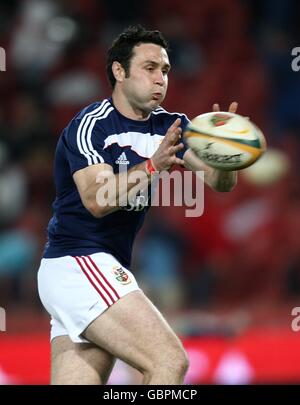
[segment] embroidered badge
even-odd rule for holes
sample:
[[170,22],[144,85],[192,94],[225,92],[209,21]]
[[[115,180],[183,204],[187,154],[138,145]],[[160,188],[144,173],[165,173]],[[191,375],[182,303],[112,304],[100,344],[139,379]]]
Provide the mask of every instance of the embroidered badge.
[[121,284],[126,285],[132,282],[129,276],[122,267],[114,267],[112,271],[112,272],[115,276],[116,280],[120,282]]

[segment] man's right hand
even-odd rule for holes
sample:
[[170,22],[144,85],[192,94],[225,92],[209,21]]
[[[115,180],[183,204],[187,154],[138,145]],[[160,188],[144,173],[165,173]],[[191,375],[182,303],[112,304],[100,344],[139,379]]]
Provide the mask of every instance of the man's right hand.
[[153,165],[157,171],[169,170],[174,164],[184,165],[185,161],[177,157],[176,158],[176,153],[184,148],[183,143],[178,143],[181,137],[182,129],[180,128],[181,120],[179,117],[174,122],[169,128],[158,149],[151,158]]

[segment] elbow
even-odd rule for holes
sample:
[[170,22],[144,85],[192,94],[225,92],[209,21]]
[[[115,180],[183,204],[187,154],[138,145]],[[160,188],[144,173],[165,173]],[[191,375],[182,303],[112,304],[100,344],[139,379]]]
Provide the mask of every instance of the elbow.
[[84,205],[87,210],[93,217],[99,219],[106,215],[105,211],[104,213],[104,208],[98,205],[96,201],[94,202],[86,202]]
[[87,210],[93,217],[98,219],[102,218],[107,215],[116,210],[116,206],[110,201],[103,201],[103,204],[99,204],[99,202],[95,199],[90,199],[92,200],[87,200],[82,203]]

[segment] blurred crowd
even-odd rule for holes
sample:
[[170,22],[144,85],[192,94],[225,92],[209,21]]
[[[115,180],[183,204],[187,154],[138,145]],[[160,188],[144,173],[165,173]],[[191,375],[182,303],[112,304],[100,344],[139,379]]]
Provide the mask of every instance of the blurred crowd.
[[52,174],[52,163],[56,143],[62,129],[83,106],[110,95],[110,90],[105,74],[106,50],[114,37],[131,23],[143,23],[147,28],[161,30],[170,43],[172,68],[167,99],[163,106],[170,111],[184,112],[191,118],[201,113],[210,111],[214,102],[219,102],[224,111],[232,100],[239,101],[239,113],[249,117],[264,131],[269,147],[280,156],[267,162],[253,175],[240,174],[239,183],[233,193],[219,194],[206,189],[204,214],[197,218],[185,218],[184,207],[153,208],[136,244],[133,267],[140,283],[162,310],[222,310],[226,308],[250,308],[258,316],[263,313],[268,315],[288,302],[300,300],[300,183],[298,179],[300,118],[298,100],[300,93],[300,72],[294,72],[291,67],[293,47],[299,46],[299,30],[300,4],[295,0],[277,1],[223,0],[145,0],[141,1],[93,0],[2,0],[0,4],[0,44],[7,52],[7,70],[0,75],[0,306],[14,308],[27,307],[37,311],[42,311],[36,288],[36,272],[46,238],[46,229],[55,193]]

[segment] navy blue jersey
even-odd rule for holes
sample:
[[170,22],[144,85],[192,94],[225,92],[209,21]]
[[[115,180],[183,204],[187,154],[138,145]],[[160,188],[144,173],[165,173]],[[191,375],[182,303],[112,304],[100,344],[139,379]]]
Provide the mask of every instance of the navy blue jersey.
[[[170,113],[160,107],[152,112],[148,120],[144,121],[136,121],[123,116],[114,106],[111,99],[106,99],[101,102],[97,102],[85,108],[73,118],[60,137],[56,149],[54,165],[54,175],[56,190],[56,198],[53,204],[54,213],[48,225],[48,239],[44,253],[44,258],[53,258],[67,255],[78,256],[102,252],[111,253],[125,268],[130,265],[131,255],[134,239],[143,222],[148,206],[131,210],[121,209],[98,219],[93,216],[83,205],[73,178],[73,173],[92,164],[106,163],[112,166],[114,173],[118,173],[125,164],[128,169],[151,157],[157,149],[167,130],[177,117],[181,117],[183,130],[189,121],[184,114]],[[178,154],[182,158],[183,152]]]

